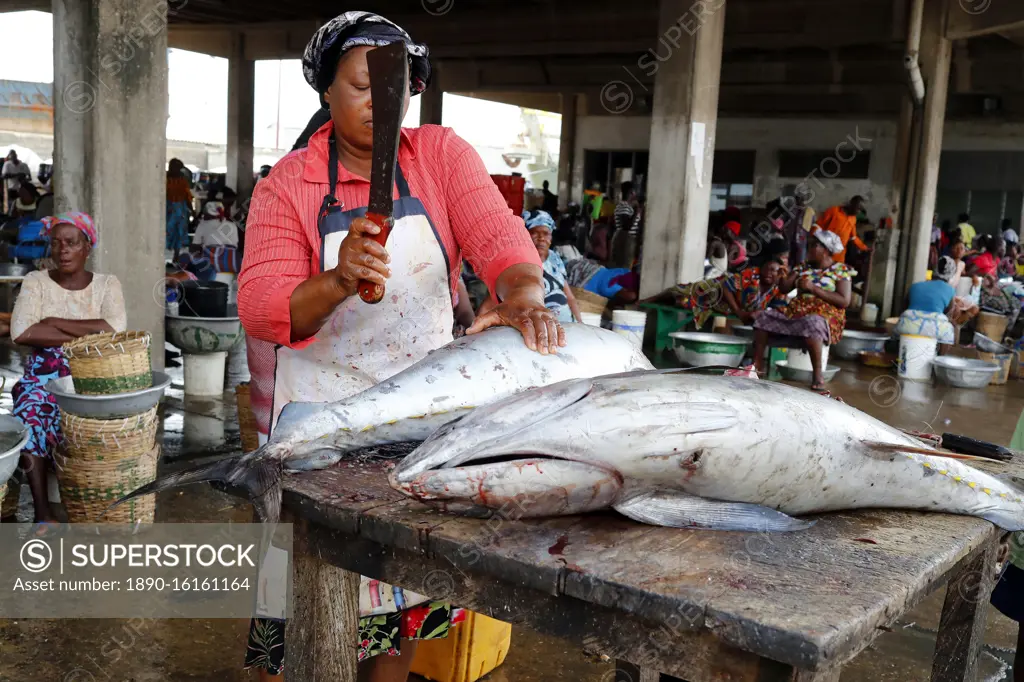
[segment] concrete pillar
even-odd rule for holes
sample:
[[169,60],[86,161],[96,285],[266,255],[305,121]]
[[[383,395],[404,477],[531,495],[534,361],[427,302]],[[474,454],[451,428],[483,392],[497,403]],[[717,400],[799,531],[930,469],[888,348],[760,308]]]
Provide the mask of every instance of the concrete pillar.
[[246,58],[245,45],[246,35],[240,31],[232,35],[231,55],[229,59],[228,86],[227,167],[227,185],[236,191],[239,197],[244,198],[250,196],[253,188],[253,159],[255,80],[254,61]]
[[779,197],[780,192],[779,183],[779,172],[778,151],[777,147],[760,147],[755,150],[755,161],[752,206],[756,208],[764,208],[771,201]]
[[432,70],[431,83],[425,91],[420,95],[420,125],[442,125],[443,86],[441,80],[441,63],[432,63]]
[[691,0],[660,0],[659,37],[647,68],[656,68],[654,89],[647,192],[648,199],[643,246],[641,297],[651,296],[677,283],[702,279],[706,247],[725,18],[726,2],[702,3],[705,11],[695,16]]
[[129,329],[150,331],[153,338],[153,366],[163,368],[165,205],[167,96],[167,3],[140,3],[133,0],[52,0],[54,25],[55,201],[57,211],[79,210],[91,213],[98,227],[99,243],[92,255],[91,267],[98,272],[117,275],[123,285]]
[[909,254],[904,280],[904,292],[914,282],[923,280],[926,276],[933,219],[937,196],[937,188],[952,55],[952,42],[943,36],[946,0],[928,0],[925,9],[920,56],[922,73],[926,87],[926,96],[920,116],[921,143],[911,154],[911,163],[916,166],[916,179],[912,211],[909,217]]
[[558,207],[561,212],[567,209],[571,196],[572,174],[573,170],[576,141],[577,115],[577,95],[573,93],[563,93],[561,97],[562,102],[561,114],[560,149],[558,172],[557,192],[558,196]]

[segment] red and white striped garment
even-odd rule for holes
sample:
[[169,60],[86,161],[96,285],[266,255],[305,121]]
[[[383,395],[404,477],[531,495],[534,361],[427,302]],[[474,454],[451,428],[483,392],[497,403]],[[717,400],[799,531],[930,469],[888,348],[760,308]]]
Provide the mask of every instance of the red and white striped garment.
[[[276,346],[282,345],[300,349],[314,342],[313,338],[291,341],[290,296],[299,284],[320,272],[320,238],[316,221],[324,197],[328,192],[328,142],[334,123],[328,122],[311,137],[307,148],[290,153],[275,165],[269,176],[257,183],[249,209],[243,266],[239,278],[239,315],[247,333],[252,405],[261,434],[268,434],[273,393]],[[499,273],[517,263],[540,264],[539,257],[520,218],[511,212],[476,151],[449,128],[429,125],[401,131],[398,162],[414,196],[422,201],[436,230],[449,264],[451,289],[454,301],[463,255],[492,292]],[[336,194],[343,211],[368,205],[369,182],[340,166]],[[402,238],[396,231],[389,239]]]

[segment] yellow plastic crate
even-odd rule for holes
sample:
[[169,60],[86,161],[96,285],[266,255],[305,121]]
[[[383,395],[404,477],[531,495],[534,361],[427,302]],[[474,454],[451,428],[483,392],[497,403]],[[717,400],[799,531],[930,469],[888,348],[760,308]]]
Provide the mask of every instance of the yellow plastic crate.
[[435,682],[475,682],[502,664],[508,652],[511,641],[511,625],[474,612],[467,612],[466,620],[452,628],[447,638],[420,642],[412,666],[412,672]]

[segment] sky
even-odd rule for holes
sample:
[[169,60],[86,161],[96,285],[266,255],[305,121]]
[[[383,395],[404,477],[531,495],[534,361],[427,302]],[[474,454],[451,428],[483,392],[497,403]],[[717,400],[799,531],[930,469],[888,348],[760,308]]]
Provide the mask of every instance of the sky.
[[[225,144],[227,131],[227,59],[172,48],[168,53],[169,105],[168,138],[214,144]],[[300,60],[257,61],[255,68],[255,97],[254,142],[256,147],[290,148],[296,136],[319,105],[317,94],[303,79]],[[445,94],[443,104],[443,124],[449,126],[481,151],[489,167],[500,162],[501,151],[516,142],[524,127],[519,107],[449,94]],[[0,13],[0,31],[4,34],[5,55],[28,55],[32,58],[0,59],[0,79],[53,83],[53,38],[52,17],[48,12],[24,12]],[[417,127],[419,118],[419,97],[413,97],[403,125]],[[481,147],[491,148],[489,155]],[[557,154],[557,139],[553,151]]]

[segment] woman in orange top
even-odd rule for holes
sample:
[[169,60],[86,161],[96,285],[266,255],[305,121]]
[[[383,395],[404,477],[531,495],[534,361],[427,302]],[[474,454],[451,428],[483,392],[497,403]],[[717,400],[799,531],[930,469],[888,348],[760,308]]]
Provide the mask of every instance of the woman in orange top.
[[166,189],[166,249],[173,252],[173,261],[177,262],[178,253],[188,245],[188,225],[191,215],[191,205],[192,197],[191,188],[187,179],[183,176],[184,164],[178,159],[174,158],[169,162],[167,174]]
[[818,226],[823,230],[835,233],[840,239],[844,249],[840,253],[833,255],[833,261],[839,263],[845,263],[848,246],[851,242],[861,251],[868,250],[868,246],[858,237],[856,231],[857,217],[863,208],[864,198],[858,195],[851,198],[846,206],[834,206],[825,211],[817,222]]

